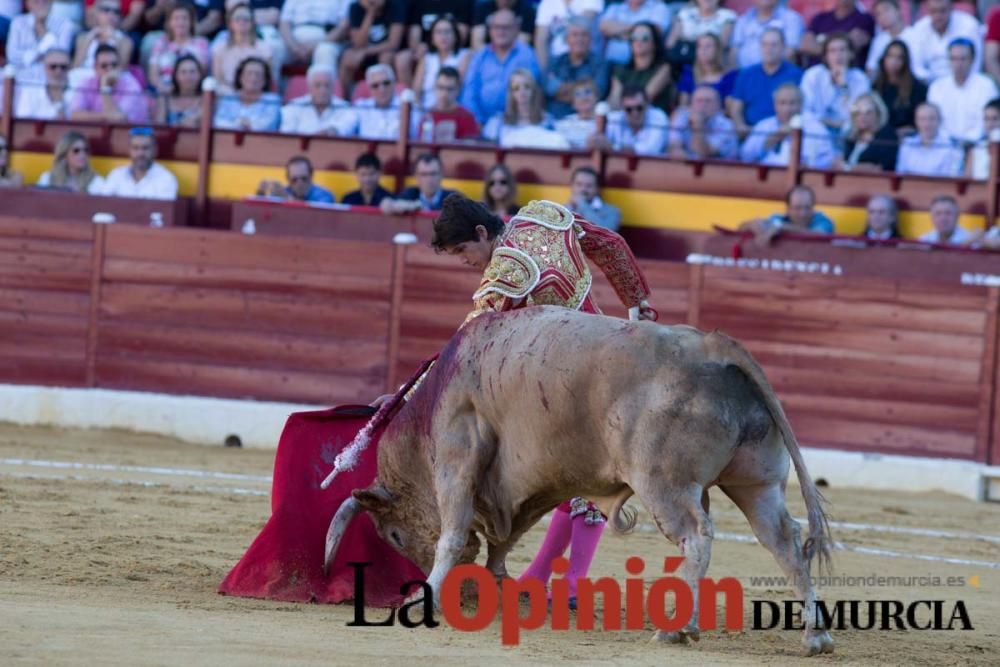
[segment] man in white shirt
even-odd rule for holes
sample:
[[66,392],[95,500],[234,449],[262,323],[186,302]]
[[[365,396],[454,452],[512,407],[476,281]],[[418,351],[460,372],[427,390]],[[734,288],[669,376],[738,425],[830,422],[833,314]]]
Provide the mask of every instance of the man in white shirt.
[[[373,96],[356,100],[354,110],[357,120],[355,135],[362,138],[376,140],[389,140],[394,141],[399,138],[399,125],[400,107],[398,98],[395,93],[396,75],[390,66],[381,63],[370,66],[366,71],[365,80]],[[411,125],[415,124],[417,114],[411,114]]]
[[280,131],[284,133],[305,135],[324,134],[338,136],[350,136],[355,131],[358,122],[357,117],[344,100],[332,96],[335,77],[334,69],[328,65],[314,64],[309,69],[306,75],[309,93],[292,100],[282,108]]
[[836,153],[829,131],[813,114],[802,113],[802,93],[795,83],[784,83],[776,89],[773,96],[775,115],[760,121],[755,125],[740,150],[740,158],[746,162],[754,162],[777,166],[787,166],[790,160],[792,119],[800,114],[802,125],[802,136],[800,165],[820,169],[831,168]]
[[952,245],[967,245],[974,239],[973,235],[962,227],[958,226],[959,208],[957,201],[949,195],[941,195],[933,199],[930,206],[930,213],[934,230],[919,237],[920,241],[930,243]]
[[912,71],[916,77],[926,82],[948,75],[950,71],[948,55],[948,47],[955,38],[965,37],[975,45],[975,58],[972,69],[976,71],[981,70],[982,36],[982,25],[972,15],[959,11],[953,11],[951,0],[926,0],[927,15],[916,22],[911,29],[906,31],[903,36],[910,50]]
[[176,199],[178,184],[174,175],[165,168],[155,162],[156,144],[151,128],[139,127],[130,130],[129,149],[131,164],[113,169],[110,173],[100,194],[112,196],[153,199]]
[[629,86],[622,94],[622,109],[608,113],[606,136],[595,136],[593,141],[594,147],[606,150],[633,152],[640,155],[663,155],[667,145],[669,126],[669,119],[663,111],[650,105],[643,88]]
[[963,154],[947,134],[941,131],[941,111],[935,103],[925,102],[918,106],[914,115],[917,133],[906,137],[901,141],[896,164],[896,172],[902,174],[914,174],[930,176],[956,177],[961,175],[963,167]]
[[20,83],[16,88],[14,115],[19,118],[31,118],[55,120],[63,120],[67,118],[68,106],[68,74],[71,64],[69,52],[54,48],[48,51],[44,56],[45,80],[40,82],[28,81]]
[[44,53],[53,48],[58,48],[70,53],[72,48],[76,27],[71,21],[51,13],[51,0],[26,0],[27,12],[14,17],[11,22],[6,42],[6,61],[18,68],[19,78],[44,79],[41,64]]
[[942,111],[942,130],[954,140],[971,143],[980,139],[983,133],[983,107],[998,95],[998,88],[991,78],[981,73],[972,71],[975,54],[975,45],[966,38],[959,38],[952,41],[948,50],[951,74],[937,79],[930,85],[927,96],[927,100],[937,105]]

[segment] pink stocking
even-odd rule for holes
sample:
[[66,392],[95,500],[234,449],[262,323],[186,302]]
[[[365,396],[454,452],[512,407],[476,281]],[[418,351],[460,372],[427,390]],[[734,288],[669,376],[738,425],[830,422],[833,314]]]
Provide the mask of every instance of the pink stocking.
[[604,522],[593,524],[586,524],[585,514],[574,518],[572,522],[571,550],[569,563],[569,569],[565,577],[569,584],[569,596],[574,598],[577,594],[576,579],[586,577],[605,526]]
[[562,556],[570,542],[573,531],[573,523],[568,512],[556,510],[553,514],[549,528],[538,552],[530,565],[518,579],[519,582],[529,578],[538,578],[547,586],[552,573],[552,559]]

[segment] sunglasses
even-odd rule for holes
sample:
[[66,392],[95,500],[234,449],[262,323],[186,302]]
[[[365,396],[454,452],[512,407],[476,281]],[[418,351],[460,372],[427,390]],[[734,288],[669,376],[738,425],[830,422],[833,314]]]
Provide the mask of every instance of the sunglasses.
[[69,71],[69,64],[65,63],[50,63],[46,65],[47,69],[54,71]]
[[388,87],[392,85],[388,80],[370,83],[369,87],[372,89],[376,89],[384,87]]
[[648,42],[652,41],[652,36],[647,34],[638,34],[630,36],[630,40],[633,41],[644,42]]
[[626,113],[641,113],[646,109],[645,105],[638,105],[636,106],[624,106],[623,108]]

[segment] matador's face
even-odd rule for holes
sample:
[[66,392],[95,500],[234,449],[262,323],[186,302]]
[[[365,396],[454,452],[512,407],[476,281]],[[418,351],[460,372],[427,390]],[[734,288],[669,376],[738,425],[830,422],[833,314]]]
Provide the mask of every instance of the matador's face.
[[445,249],[448,254],[459,258],[466,265],[483,271],[490,263],[496,239],[490,239],[484,226],[478,224],[476,228],[477,239],[463,242]]

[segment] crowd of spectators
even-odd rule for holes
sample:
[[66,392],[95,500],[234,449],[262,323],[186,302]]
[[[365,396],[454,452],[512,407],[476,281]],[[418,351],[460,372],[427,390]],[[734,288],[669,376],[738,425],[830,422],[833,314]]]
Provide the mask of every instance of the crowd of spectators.
[[[742,223],[740,229],[751,234],[759,244],[766,245],[785,232],[800,235],[820,234],[829,235],[836,233],[834,221],[816,207],[816,195],[809,186],[800,185],[792,188],[786,196],[786,210],[763,218],[755,218]],[[959,225],[960,209],[957,200],[949,195],[940,195],[933,198],[930,205],[930,215],[933,229],[919,237],[919,241],[930,244],[979,248],[1000,249],[1000,228],[994,226],[986,230],[969,230]],[[865,225],[862,235],[869,241],[890,241],[900,239],[898,204],[890,195],[873,195],[867,203]]]
[[[0,0],[0,39],[16,77],[14,108],[16,117],[198,127],[206,115],[220,129],[394,140],[403,132],[422,142],[484,141],[510,147],[604,150],[696,160],[735,160],[781,166],[789,162],[794,130],[802,130],[800,161],[805,167],[983,178],[989,174],[988,135],[1000,125],[1000,11],[977,18],[975,6],[950,1],[835,0],[831,3],[787,3],[783,0],[747,0],[735,11],[714,0],[337,0],[88,0],[84,3],[47,0]],[[394,211],[433,206],[444,190],[430,186],[435,165],[418,159],[415,170],[419,187],[392,197],[369,185],[356,193],[361,200]],[[101,182],[73,151],[81,146],[65,140],[49,180],[94,192],[120,186],[121,174]],[[491,170],[483,197],[497,211],[510,209],[515,195],[513,178],[500,167]],[[317,191],[296,185],[313,172],[307,159],[288,164],[288,185],[269,184],[263,191],[311,201]],[[607,206],[583,184],[592,175],[575,173],[573,201],[597,211]],[[133,154],[132,183],[163,182],[152,155],[143,168]],[[408,127],[400,128],[400,105],[408,88],[415,105]],[[210,77],[218,95],[213,109],[203,108],[202,90]],[[380,166],[366,162],[357,171],[380,172]]]
[[[715,0],[410,0],[87,0],[86,11],[68,11],[75,2],[0,0],[0,38],[17,77],[15,112],[18,117],[79,119],[195,127],[208,112],[216,128],[393,139],[398,136],[401,92],[413,90],[416,110],[404,132],[425,142],[484,141],[507,147],[602,149],[689,159],[729,159],[784,165],[789,159],[789,132],[797,126],[804,132],[802,163],[809,167],[882,170],[935,176],[984,175],[987,105],[1000,96],[1000,11],[978,20],[972,5],[953,6],[951,0],[925,0],[917,6],[902,0],[834,0],[830,3],[796,3],[806,17],[781,0],[748,0],[736,12]],[[219,95],[214,110],[201,109],[200,90],[210,76]],[[606,129],[597,130],[602,100],[608,104]]]

